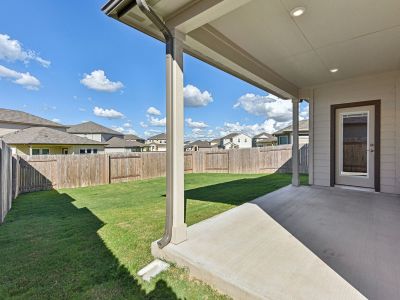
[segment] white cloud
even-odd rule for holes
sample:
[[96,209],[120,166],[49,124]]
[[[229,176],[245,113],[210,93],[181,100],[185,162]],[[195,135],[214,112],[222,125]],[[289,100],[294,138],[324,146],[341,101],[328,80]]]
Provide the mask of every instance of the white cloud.
[[48,68],[50,66],[51,62],[40,57],[37,57],[35,58],[43,67]]
[[80,82],[84,85],[90,89],[97,90],[97,91],[114,92],[124,87],[123,83],[119,81],[115,82],[109,80],[106,76],[104,71],[102,70],[95,70],[88,74],[84,74],[84,77]]
[[51,62],[40,57],[35,51],[29,50],[24,50],[21,43],[17,40],[12,40],[11,37],[5,34],[0,34],[0,59],[13,62],[18,60],[27,63],[31,60],[35,60],[40,63],[44,67],[50,67]]
[[94,107],[93,112],[96,116],[101,117],[112,119],[119,119],[124,117],[124,115],[120,112],[117,111],[113,109],[106,109],[99,107],[95,106],[97,107]]
[[152,126],[158,127],[162,127],[166,126],[166,118],[158,118],[151,116],[150,116],[149,120],[149,124]]
[[292,105],[291,101],[287,100],[283,100],[275,96],[271,95],[265,96],[248,93],[244,95],[239,98],[234,106],[234,108],[240,107],[249,113],[258,116],[263,116],[267,118],[267,119],[271,118],[278,122],[285,122],[291,120],[292,116]]
[[147,137],[152,136],[163,132],[159,131],[161,130],[150,129],[145,131],[144,130],[144,135]]
[[8,78],[9,79],[13,79],[12,82],[20,85],[27,89],[32,90],[38,90],[40,86],[40,81],[35,77],[28,72],[24,73],[18,72],[14,70],[10,69],[7,68],[1,65],[0,66],[0,77]]
[[140,124],[141,127],[144,128],[148,128],[148,126],[145,122],[141,121]]
[[129,134],[133,134],[137,135],[137,132],[132,128],[128,128],[130,129],[125,129],[124,133]]
[[193,128],[190,133],[186,134],[185,135],[185,139],[191,140],[202,139],[212,139],[216,137],[214,131],[211,129],[207,130],[200,128]]
[[114,126],[111,126],[112,129],[121,133],[125,132],[124,131],[124,128],[123,127],[112,125]]
[[137,134],[135,130],[132,128],[132,124],[127,122],[128,123],[125,123],[121,126],[116,126],[114,125],[110,127],[115,130],[124,134]]
[[79,107],[78,110],[82,112],[85,112],[87,110],[85,108]]
[[57,108],[56,106],[52,105],[44,104],[43,106],[43,110],[47,111],[52,110],[56,110]]
[[302,107],[301,105],[301,107],[299,115],[299,120],[304,120],[309,119],[309,108],[307,104],[306,106]]
[[188,118],[185,120],[188,126],[188,127],[193,128],[205,128],[209,126],[204,122],[202,121],[193,121],[192,118]]
[[195,86],[189,84],[184,87],[184,100],[185,106],[192,107],[200,107],[205,106],[214,101],[211,94],[207,91],[202,92]]
[[57,118],[53,118],[52,121],[58,123],[62,122],[61,121],[61,120]]
[[252,137],[253,136],[258,134],[262,132],[272,133],[287,126],[291,124],[291,119],[283,122],[279,122],[273,119],[268,119],[262,123],[248,124],[241,124],[240,122],[228,123],[230,122],[225,122],[223,127],[216,128],[219,130],[221,136],[223,136],[233,132],[241,132],[246,134]]
[[151,108],[150,106],[147,110],[147,113],[150,115],[160,116],[161,114],[160,110],[159,110],[156,108],[151,106]]

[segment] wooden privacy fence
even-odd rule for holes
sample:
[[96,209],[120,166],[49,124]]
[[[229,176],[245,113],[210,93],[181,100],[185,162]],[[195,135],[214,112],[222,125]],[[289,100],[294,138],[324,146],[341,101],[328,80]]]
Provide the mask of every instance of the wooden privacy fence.
[[[142,152],[140,153],[117,154],[75,155],[58,155],[28,156],[19,158],[20,173],[19,178],[19,192],[26,192],[49,189],[69,188],[90,186],[166,176],[166,152]],[[292,153],[290,145],[259,148],[186,152],[184,156],[184,167],[186,173],[272,173],[279,172],[286,173],[292,171],[291,161]],[[308,144],[302,146],[299,152],[300,164],[300,172],[308,173]]]
[[18,178],[19,168],[17,158],[12,157],[12,152],[11,148],[7,146],[4,142],[0,140],[0,177],[1,181],[0,186],[0,224],[3,223],[5,217],[8,212],[11,208],[12,204],[12,200],[18,196],[19,191],[18,182]]

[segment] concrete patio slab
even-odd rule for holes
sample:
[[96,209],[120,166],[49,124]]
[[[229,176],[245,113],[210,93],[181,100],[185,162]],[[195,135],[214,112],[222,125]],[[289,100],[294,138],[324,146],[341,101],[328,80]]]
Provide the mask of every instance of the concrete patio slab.
[[152,248],[153,255],[175,263],[189,269],[191,275],[208,283],[224,293],[238,299],[361,299],[367,297],[371,299],[399,299],[400,262],[397,253],[400,246],[400,197],[382,194],[327,188],[289,186],[189,227],[188,232],[188,240],[178,245],[169,245],[161,250],[153,243]]

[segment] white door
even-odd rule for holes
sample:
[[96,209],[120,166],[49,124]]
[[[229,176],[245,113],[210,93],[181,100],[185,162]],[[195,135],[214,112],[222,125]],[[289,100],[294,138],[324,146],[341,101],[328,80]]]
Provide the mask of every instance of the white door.
[[335,160],[336,168],[336,184],[370,188],[374,188],[374,154],[375,138],[374,134],[375,130],[375,110],[374,106],[361,106],[357,107],[345,108],[336,110],[336,156]]

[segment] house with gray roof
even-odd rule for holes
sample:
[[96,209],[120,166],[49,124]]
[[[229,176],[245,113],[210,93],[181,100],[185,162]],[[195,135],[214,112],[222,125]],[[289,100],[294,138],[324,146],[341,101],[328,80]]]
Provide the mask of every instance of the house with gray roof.
[[123,138],[115,137],[114,137],[107,141],[107,145],[105,147],[105,153],[122,153],[137,152],[141,152],[148,151],[150,147],[147,145],[143,143],[139,142],[135,140],[127,140]]
[[11,147],[14,154],[23,155],[35,155],[58,154],[90,154],[103,153],[104,151],[105,143],[92,140],[49,127],[41,127],[35,126],[8,133],[1,138]]
[[[293,138],[293,129],[292,125],[290,125],[272,134],[277,138],[278,145],[292,144]],[[303,121],[299,121],[299,143],[302,144],[307,144],[309,141],[309,120],[301,120]]]
[[254,136],[252,140],[253,146],[254,147],[261,147],[272,146],[277,144],[277,138],[271,134],[264,132]]
[[115,137],[123,138],[125,136],[119,132],[94,122],[90,121],[85,122],[75,125],[71,125],[67,130],[67,132],[78,136],[87,138],[95,141],[102,142],[106,142],[112,138]]
[[166,150],[166,146],[167,138],[166,133],[162,133],[158,134],[148,138],[146,142],[147,146],[148,144],[149,146],[150,151],[161,152],[165,152]]
[[185,145],[184,147],[185,151],[203,151],[210,150],[212,147],[210,143],[211,142],[206,141],[198,140],[193,142],[192,142]]
[[142,143],[145,143],[146,140],[145,139],[133,134],[125,134],[123,137],[124,140],[130,141],[134,141]]
[[21,111],[17,110],[6,109],[0,108],[0,137],[1,137],[7,134],[31,127],[46,127],[55,129],[61,131],[66,131],[67,127],[58,123]]
[[234,149],[251,148],[252,146],[252,138],[249,136],[245,134],[241,133],[230,133],[220,139],[220,143],[219,147],[223,149]]

